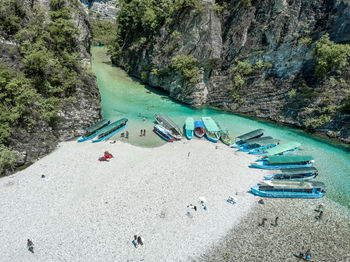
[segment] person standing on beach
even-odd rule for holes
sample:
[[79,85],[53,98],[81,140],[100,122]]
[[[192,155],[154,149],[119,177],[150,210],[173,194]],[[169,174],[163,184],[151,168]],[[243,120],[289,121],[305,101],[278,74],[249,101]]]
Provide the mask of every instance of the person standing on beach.
[[34,246],[33,242],[29,239],[27,239],[27,247],[28,251],[31,251],[29,252],[34,253]]
[[299,254],[299,258],[304,258],[305,251],[304,246],[303,246]]
[[140,236],[138,236],[137,239],[137,243],[141,245],[142,246],[143,246],[143,242],[144,242],[142,237]]
[[146,129],[144,129],[144,136],[146,136]]
[[143,129],[141,129],[140,132],[140,136],[143,136]]
[[320,211],[318,218],[318,220],[321,220],[323,213],[323,211]]
[[263,226],[264,228],[265,222],[266,221],[267,221],[266,217],[265,219],[264,217],[262,220],[262,223],[259,224],[259,226]]
[[309,261],[311,257],[311,253],[310,249],[308,249],[305,254],[305,257],[306,261]]
[[129,133],[130,132],[126,131],[126,135],[125,135],[128,140],[129,137]]
[[275,218],[275,222],[274,226],[277,226],[278,225],[278,221],[279,217],[277,217]]

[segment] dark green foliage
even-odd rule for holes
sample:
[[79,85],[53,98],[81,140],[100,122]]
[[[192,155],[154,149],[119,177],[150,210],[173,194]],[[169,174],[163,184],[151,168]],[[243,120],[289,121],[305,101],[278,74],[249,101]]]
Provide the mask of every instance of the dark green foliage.
[[79,63],[78,48],[78,30],[74,25],[72,18],[73,9],[67,5],[64,0],[51,0],[50,5],[50,10],[45,10],[39,6],[33,6],[32,11],[25,14],[22,8],[23,4],[22,0],[6,0],[0,6],[0,32],[4,37],[4,32],[16,41],[19,52],[22,58],[21,72],[10,69],[5,65],[0,65],[0,146],[1,150],[0,167],[0,174],[5,166],[11,166],[14,160],[12,151],[6,147],[10,144],[11,137],[18,128],[30,133],[38,121],[45,121],[54,128],[58,119],[58,112],[66,101],[71,101],[77,87],[83,84],[78,75],[84,71]]
[[178,55],[171,59],[171,66],[176,72],[181,74],[186,82],[190,85],[193,85],[199,82],[199,69],[197,65],[198,64],[198,60],[194,57],[191,55],[185,55],[181,54],[183,55]]
[[117,33],[113,42],[109,49],[109,54],[111,54],[113,62],[118,63],[121,52],[121,47],[127,42],[131,47],[133,43],[138,42],[140,38],[145,37],[148,41],[165,22],[171,22],[181,12],[186,9],[190,9],[194,8],[201,11],[202,6],[200,0],[145,0],[141,1],[137,0],[121,0],[117,2],[120,9],[119,15],[117,19],[118,29]]
[[317,65],[315,69],[315,75],[320,78],[327,76],[331,71],[336,70],[340,70],[345,67],[348,63],[348,58],[350,55],[350,45],[344,44],[336,44],[330,40],[328,34],[323,35],[316,43],[316,47],[313,51],[313,55],[317,61]]
[[92,24],[93,44],[94,45],[107,45],[111,44],[114,39],[115,36],[117,31],[117,26],[114,24],[108,21],[102,21],[92,20],[91,24]]
[[24,19],[26,14],[21,1],[19,0],[1,0],[0,7],[0,36],[9,36],[13,35],[20,30],[22,21],[22,19]]

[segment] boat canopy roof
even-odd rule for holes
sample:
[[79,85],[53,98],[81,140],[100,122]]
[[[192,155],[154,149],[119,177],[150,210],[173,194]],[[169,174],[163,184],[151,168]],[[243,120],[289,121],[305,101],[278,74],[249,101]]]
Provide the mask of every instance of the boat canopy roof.
[[129,119],[123,118],[119,120],[114,122],[107,126],[102,129],[100,135],[103,135],[103,133],[107,132],[116,128],[120,126],[121,125],[125,125],[128,120]]
[[263,135],[264,131],[263,129],[259,129],[252,131],[237,137],[237,140],[246,140],[256,137],[260,135]]
[[287,143],[286,143],[267,150],[267,152],[266,156],[272,156],[278,154],[279,154],[286,151],[291,150],[300,146],[301,144],[298,142],[292,141]]
[[91,127],[86,128],[86,132],[89,133],[94,132],[96,130],[101,128],[102,127],[106,125],[111,121],[108,120],[103,120],[95,124],[90,126]]
[[275,188],[287,189],[289,188],[293,189],[300,188],[305,188],[303,189],[310,188],[320,188],[325,189],[326,187],[324,183],[323,182],[315,181],[265,181],[258,184],[261,186]]
[[186,118],[185,126],[186,130],[188,130],[193,131],[194,129],[194,119],[191,117],[187,117],[189,118]]
[[273,144],[278,144],[279,142],[279,140],[277,139],[268,139],[264,140],[253,144],[256,144],[260,146],[265,146]]
[[195,121],[194,125],[196,126],[194,127],[200,127],[205,128],[204,125],[203,121]]
[[245,141],[248,145],[257,144],[262,141],[267,140],[273,139],[272,138],[271,136],[267,136],[265,137],[253,138]]
[[215,121],[210,117],[202,117],[202,119],[206,128],[209,132],[216,132],[220,131],[220,130]]
[[169,128],[171,127],[174,128],[181,134],[181,133],[178,127],[167,115],[160,113],[159,113],[155,115],[155,117],[160,119],[164,124],[165,125]]
[[266,164],[275,164],[294,163],[305,162],[310,161],[315,159],[312,156],[308,155],[294,155],[288,156],[282,155],[284,156],[272,156],[268,158],[268,163]]
[[297,175],[311,173],[316,173],[319,171],[314,167],[303,167],[299,168],[294,168],[282,169],[281,172],[284,175]]

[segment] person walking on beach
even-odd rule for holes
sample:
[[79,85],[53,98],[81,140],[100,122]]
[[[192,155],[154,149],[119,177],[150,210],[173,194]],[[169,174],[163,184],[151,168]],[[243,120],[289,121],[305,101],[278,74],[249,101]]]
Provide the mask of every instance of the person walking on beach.
[[144,129],[144,136],[146,136],[146,129]]
[[323,213],[323,211],[320,211],[318,218],[318,220],[321,220]]
[[142,237],[140,236],[138,236],[137,239],[137,243],[141,245],[142,246],[143,246],[143,242],[144,242]]
[[129,136],[129,132],[128,131],[124,132],[127,134],[125,136],[128,140]]
[[138,245],[137,239],[138,241],[138,236],[136,235],[134,235],[134,240],[132,242],[135,247],[136,249]]
[[263,226],[264,228],[265,222],[266,221],[267,221],[266,217],[265,219],[264,217],[262,220],[262,223],[259,224],[259,226]]
[[305,251],[304,246],[303,246],[299,254],[299,258],[304,258]]
[[274,226],[277,226],[278,225],[278,221],[279,217],[277,217],[275,218],[275,222]]
[[310,249],[308,249],[305,254],[305,257],[306,261],[309,261],[311,257],[311,253]]
[[34,253],[34,246],[33,242],[29,239],[27,239],[27,247],[28,251],[31,251],[29,252]]

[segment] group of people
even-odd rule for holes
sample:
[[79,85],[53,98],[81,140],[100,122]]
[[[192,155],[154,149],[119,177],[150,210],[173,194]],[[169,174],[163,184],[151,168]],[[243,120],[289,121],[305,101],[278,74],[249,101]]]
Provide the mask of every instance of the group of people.
[[298,257],[302,259],[306,259],[304,260],[309,261],[311,257],[311,251],[309,248],[305,253],[305,250],[303,246],[300,252]]
[[140,132],[141,132],[140,136],[146,136],[146,129],[141,129]]
[[97,159],[100,161],[109,161],[109,159],[113,158],[113,155],[107,151],[105,151],[104,154],[105,155]]
[[[265,225],[266,220],[267,222],[267,218],[263,218],[261,223],[257,224],[260,226],[264,227]],[[279,217],[275,217],[275,221],[274,224],[271,223],[272,226],[278,226],[278,221]]]
[[137,235],[138,234],[134,235],[134,240],[132,242],[136,249],[138,246],[139,245],[143,246],[143,243],[144,241],[142,237]]

